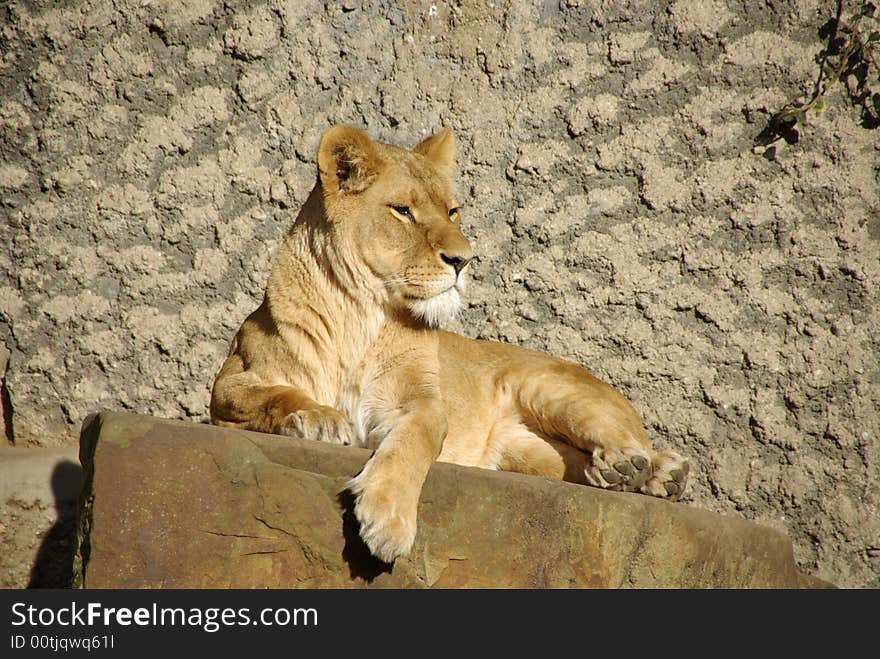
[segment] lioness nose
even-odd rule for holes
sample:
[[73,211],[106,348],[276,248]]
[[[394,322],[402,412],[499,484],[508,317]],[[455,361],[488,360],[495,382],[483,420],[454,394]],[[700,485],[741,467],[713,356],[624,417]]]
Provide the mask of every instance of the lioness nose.
[[449,255],[441,252],[440,258],[446,263],[453,267],[457,276],[465,266],[472,260],[473,256]]

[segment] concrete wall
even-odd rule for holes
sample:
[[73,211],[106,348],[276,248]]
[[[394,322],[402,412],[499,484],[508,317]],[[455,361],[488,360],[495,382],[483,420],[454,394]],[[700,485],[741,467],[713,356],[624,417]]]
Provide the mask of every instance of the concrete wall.
[[826,42],[818,30],[834,16],[836,2],[579,1],[350,2],[163,0],[41,2],[13,0],[0,7],[0,363],[9,351],[3,383],[4,433],[14,446],[71,446],[86,415],[101,407],[203,421],[211,382],[239,322],[259,303],[273,251],[314,181],[313,155],[320,133],[334,121],[364,126],[377,138],[407,146],[445,125],[458,134],[464,225],[479,254],[468,306],[454,330],[549,351],[579,362],[622,389],[640,410],[655,442],[693,457],[691,505],[760,522],[790,533],[800,569],[843,586],[880,586],[880,373],[878,369],[880,202],[878,134],[864,110],[839,84],[794,145],[780,142],[762,157],[752,147],[772,112],[811,89]]

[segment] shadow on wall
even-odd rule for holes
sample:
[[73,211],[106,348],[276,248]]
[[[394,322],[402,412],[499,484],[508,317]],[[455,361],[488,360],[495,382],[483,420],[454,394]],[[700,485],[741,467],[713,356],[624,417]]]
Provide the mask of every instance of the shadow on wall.
[[77,534],[77,515],[79,494],[82,488],[83,472],[80,465],[70,460],[66,460],[56,464],[51,477],[51,486],[55,502],[56,520],[45,536],[37,553],[31,570],[28,588],[71,588],[73,574],[72,570]]

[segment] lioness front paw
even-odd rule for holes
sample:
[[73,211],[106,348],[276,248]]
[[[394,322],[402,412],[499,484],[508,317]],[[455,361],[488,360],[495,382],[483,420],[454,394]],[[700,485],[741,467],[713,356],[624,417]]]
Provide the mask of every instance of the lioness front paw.
[[655,453],[652,459],[652,475],[640,490],[642,493],[671,500],[678,500],[685,492],[690,467],[686,459],[673,451],[663,451]]
[[647,450],[640,448],[621,448],[608,447],[593,449],[585,473],[587,480],[591,485],[605,489],[620,491],[638,491],[645,483],[651,474],[651,459],[650,454]]
[[394,488],[367,486],[366,470],[348,483],[347,488],[355,497],[354,514],[360,525],[360,536],[374,556],[388,563],[410,552],[415,538],[417,525],[417,505],[409,507],[403,499],[405,495]]
[[310,440],[322,441],[330,443],[348,445],[352,444],[352,430],[349,421],[345,415],[337,409],[327,406],[321,406],[317,408],[299,410],[288,415],[282,425],[282,433]]

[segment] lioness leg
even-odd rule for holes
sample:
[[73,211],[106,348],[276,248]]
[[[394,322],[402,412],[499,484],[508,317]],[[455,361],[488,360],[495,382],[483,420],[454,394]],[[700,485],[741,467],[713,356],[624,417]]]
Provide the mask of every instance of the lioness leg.
[[214,424],[262,432],[296,436],[306,439],[346,444],[352,444],[351,426],[346,416],[335,408],[319,404],[304,391],[293,386],[277,385],[268,386],[263,384],[255,374],[244,370],[237,355],[233,354],[227,360],[215,381],[210,405],[211,419]]
[[447,418],[437,376],[437,345],[435,337],[402,324],[387,323],[376,345],[384,346],[382,367],[366,384],[361,397],[366,435],[378,443],[378,448],[359,474],[346,487],[355,497],[354,514],[360,524],[360,535],[374,556],[388,562],[410,551],[416,534],[418,503],[423,483],[431,466],[439,454],[447,432]]
[[445,415],[439,398],[407,401],[409,411],[401,416],[395,428],[388,434],[360,473],[348,483],[347,488],[355,497],[354,513],[361,527],[360,535],[373,555],[389,563],[410,551],[416,534],[418,502],[424,480],[440,449],[446,433]]
[[640,492],[660,497],[676,499],[684,492],[688,473],[687,461],[671,451],[656,453],[651,447],[638,414],[621,394],[580,367],[551,357],[529,353],[529,359],[505,369],[504,382],[509,387],[524,424],[548,438],[558,439],[588,454],[584,477],[589,484],[607,489]]
[[499,422],[492,430],[490,443],[497,448],[498,457],[493,466],[501,470],[543,476],[615,490],[640,491],[651,475],[649,451],[643,449],[596,448],[589,451],[578,448],[566,442],[544,437],[531,431],[520,422]]
[[585,452],[559,440],[548,440],[532,432],[519,421],[504,420],[494,425],[490,438],[490,443],[497,448],[497,459],[492,466],[500,470],[547,477],[582,484],[590,484],[585,475],[590,463],[590,456]]

